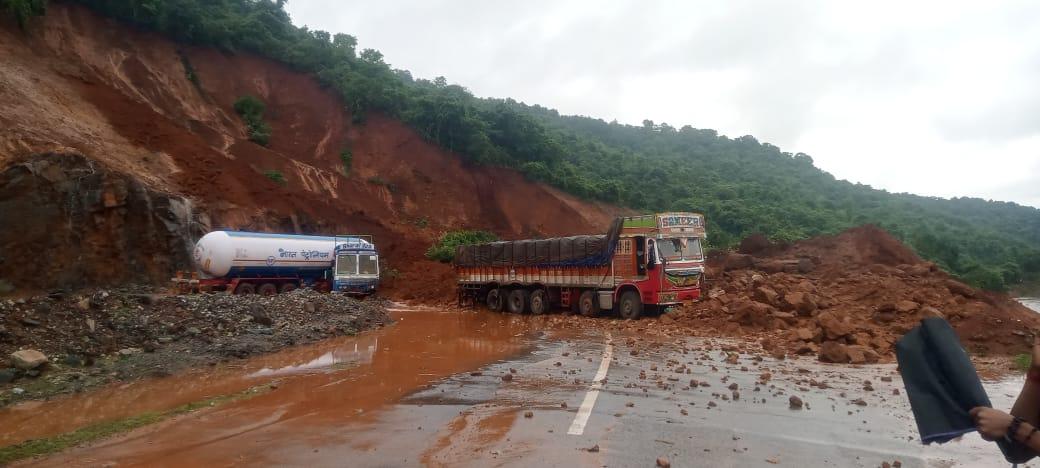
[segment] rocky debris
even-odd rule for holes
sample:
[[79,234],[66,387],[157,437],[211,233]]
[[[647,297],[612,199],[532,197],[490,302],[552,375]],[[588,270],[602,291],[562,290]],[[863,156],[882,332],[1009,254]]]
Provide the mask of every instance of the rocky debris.
[[534,415],[532,411],[527,411],[524,413],[524,417],[527,418],[533,418]]
[[598,453],[600,450],[600,448],[598,444],[597,444],[590,447],[586,449],[586,450],[591,453]]
[[[135,377],[134,364],[141,361],[140,374],[152,372],[171,373],[182,368],[275,351],[285,347],[342,335],[349,335],[390,323],[385,302],[375,299],[362,301],[342,295],[320,293],[306,288],[274,296],[213,294],[200,294],[179,296],[157,295],[147,287],[126,287],[120,289],[46,295],[11,301],[0,299],[0,325],[6,332],[0,334],[0,353],[11,356],[12,366],[19,369],[18,377],[33,377],[27,371],[37,371],[49,356],[57,356],[52,372],[67,368],[93,365],[97,361],[116,359],[124,361],[118,379]],[[24,325],[24,318],[33,318],[39,325]],[[304,304],[315,304],[314,313],[308,313]]]
[[656,466],[659,468],[670,468],[671,465],[669,460],[665,457],[658,457],[656,460]]
[[789,398],[789,405],[790,409],[797,410],[801,410],[803,406],[803,402],[801,398],[797,396],[791,395]]
[[27,349],[14,352],[9,355],[10,359],[11,365],[21,370],[26,371],[36,369],[48,363],[49,361],[45,355],[39,351],[34,349]]
[[913,251],[876,226],[862,226],[834,236],[710,256],[707,276],[713,280],[707,298],[670,314],[669,330],[684,330],[690,334],[708,334],[750,338],[761,343],[767,354],[814,355],[824,362],[864,364],[894,360],[893,343],[925,317],[946,317],[972,354],[1017,354],[1030,350],[1032,330],[1040,329],[1040,316],[1006,296],[980,291],[953,279],[933,264],[921,260]]

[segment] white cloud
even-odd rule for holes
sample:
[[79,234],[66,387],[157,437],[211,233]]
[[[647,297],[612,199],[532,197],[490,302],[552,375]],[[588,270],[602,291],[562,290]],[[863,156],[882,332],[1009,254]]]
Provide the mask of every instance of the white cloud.
[[1040,2],[828,2],[820,0],[793,2],[714,1],[678,2],[598,1],[574,2],[392,1],[292,0],[287,7],[297,24],[356,35],[362,47],[378,48],[395,67],[411,70],[416,77],[444,76],[481,96],[508,97],[557,109],[561,112],[637,124],[646,118],[678,127],[687,124],[733,136],[749,134],[789,151],[810,153],[818,166],[836,176],[891,191],[940,196],[975,196],[1040,206],[1040,118],[1040,27]]

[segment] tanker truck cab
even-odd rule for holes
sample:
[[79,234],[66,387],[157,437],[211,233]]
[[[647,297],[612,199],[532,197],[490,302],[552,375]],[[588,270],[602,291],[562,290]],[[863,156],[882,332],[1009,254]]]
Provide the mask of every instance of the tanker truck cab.
[[338,236],[336,241],[333,291],[353,295],[368,295],[374,293],[379,283],[379,258],[375,247],[369,239],[357,236]]

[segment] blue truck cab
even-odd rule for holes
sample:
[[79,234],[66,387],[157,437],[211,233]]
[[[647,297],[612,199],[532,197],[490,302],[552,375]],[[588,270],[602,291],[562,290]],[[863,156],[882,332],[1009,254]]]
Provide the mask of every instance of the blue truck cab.
[[336,236],[335,260],[332,291],[342,293],[354,295],[368,295],[375,292],[379,283],[379,257],[374,245],[367,236]]

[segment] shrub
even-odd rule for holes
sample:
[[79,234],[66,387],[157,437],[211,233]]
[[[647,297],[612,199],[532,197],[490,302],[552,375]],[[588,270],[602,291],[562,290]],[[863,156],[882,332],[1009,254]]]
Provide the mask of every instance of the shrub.
[[264,172],[264,176],[273,181],[283,186],[287,184],[287,182],[284,176],[280,171],[274,170],[269,170]]
[[16,20],[20,28],[25,30],[30,19],[35,16],[41,16],[45,14],[46,10],[46,0],[0,0],[0,9],[4,9],[9,10]]
[[246,124],[250,140],[263,146],[268,146],[271,130],[269,126],[263,119],[263,115],[266,109],[265,104],[259,99],[249,95],[238,98],[234,104],[234,108]]
[[340,152],[340,156],[343,166],[343,172],[345,176],[349,174],[351,169],[352,163],[352,153],[349,149],[345,149]]
[[497,236],[487,231],[479,231],[462,230],[458,231],[451,231],[444,234],[427,250],[425,255],[429,259],[447,263],[453,260],[456,248],[461,245],[469,245],[495,241],[498,240]]

